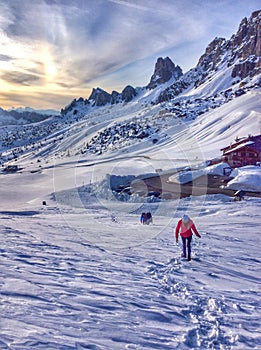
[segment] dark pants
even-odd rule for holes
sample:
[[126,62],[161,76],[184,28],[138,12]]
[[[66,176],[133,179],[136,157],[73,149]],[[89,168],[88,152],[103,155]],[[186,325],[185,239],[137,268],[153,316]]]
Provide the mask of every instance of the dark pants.
[[186,247],[188,250],[188,259],[191,259],[191,246],[192,236],[186,238],[182,237],[183,249],[183,254],[185,258],[187,256],[186,251]]

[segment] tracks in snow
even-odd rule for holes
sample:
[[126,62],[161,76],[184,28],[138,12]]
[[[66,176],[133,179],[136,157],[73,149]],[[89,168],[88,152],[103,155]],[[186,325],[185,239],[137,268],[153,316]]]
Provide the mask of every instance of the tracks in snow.
[[[187,325],[186,330],[179,339],[179,344],[178,349],[183,349],[184,344],[187,348],[200,349],[233,349],[240,339],[240,335],[236,331],[232,330],[235,322],[234,319],[237,307],[231,299],[226,299],[224,296],[216,297],[211,296],[211,293],[207,292],[199,285],[196,291],[193,282],[193,276],[189,273],[194,269],[201,269],[203,264],[199,265],[196,259],[191,262],[184,261],[179,256],[170,260],[166,265],[152,262],[148,270],[148,274],[153,278],[157,280],[159,284],[159,288],[164,292],[171,295],[175,298],[175,305],[178,300],[179,306],[174,306],[178,311],[180,315],[184,317]],[[224,268],[223,273],[229,269]],[[252,342],[255,346],[255,341]]]

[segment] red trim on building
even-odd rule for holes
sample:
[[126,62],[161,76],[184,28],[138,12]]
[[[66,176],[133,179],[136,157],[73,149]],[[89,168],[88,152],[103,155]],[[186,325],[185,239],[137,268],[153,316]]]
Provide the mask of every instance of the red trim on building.
[[223,157],[222,155],[223,160],[229,164],[229,166],[233,168],[248,165],[255,165],[261,161],[261,135],[252,136],[250,134],[248,137],[235,140],[236,142],[220,150],[223,151]]

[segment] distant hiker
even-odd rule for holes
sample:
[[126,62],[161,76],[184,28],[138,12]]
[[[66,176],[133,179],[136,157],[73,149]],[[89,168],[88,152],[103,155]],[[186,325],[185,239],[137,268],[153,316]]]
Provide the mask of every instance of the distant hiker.
[[[196,228],[194,222],[190,219],[188,215],[185,214],[178,222],[175,231],[176,241],[178,244],[178,240],[179,232],[182,239],[183,247],[183,257],[187,258],[188,261],[192,260],[191,259],[191,244],[193,232],[195,233],[197,237],[201,238],[201,237]],[[186,247],[188,251],[188,256],[186,253]]]
[[145,224],[148,225],[151,223],[152,223],[152,216],[150,212],[145,213],[144,211],[141,215],[140,220],[141,223],[145,225]]
[[144,211],[141,215],[140,220],[141,224],[146,224],[147,219],[147,215]]
[[245,192],[243,190],[239,190],[235,192],[234,197],[234,201],[239,201],[244,200]]
[[152,214],[149,212],[147,212],[146,217],[147,217],[146,224],[150,225],[148,224],[152,223]]

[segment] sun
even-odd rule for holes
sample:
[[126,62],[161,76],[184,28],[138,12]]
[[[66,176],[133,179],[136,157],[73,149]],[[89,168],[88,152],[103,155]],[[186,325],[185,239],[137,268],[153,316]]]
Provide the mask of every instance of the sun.
[[43,73],[47,81],[52,81],[55,76],[57,73],[57,66],[55,60],[49,47],[43,46],[41,50],[40,49],[40,54],[39,56],[41,61],[43,65]]
[[47,80],[52,80],[56,74],[57,71],[56,66],[51,57],[49,56],[50,57],[45,57],[44,62],[44,68],[45,76]]
[[52,79],[55,75],[57,70],[55,64],[54,65],[51,61],[45,63],[45,73],[46,77],[48,80]]

